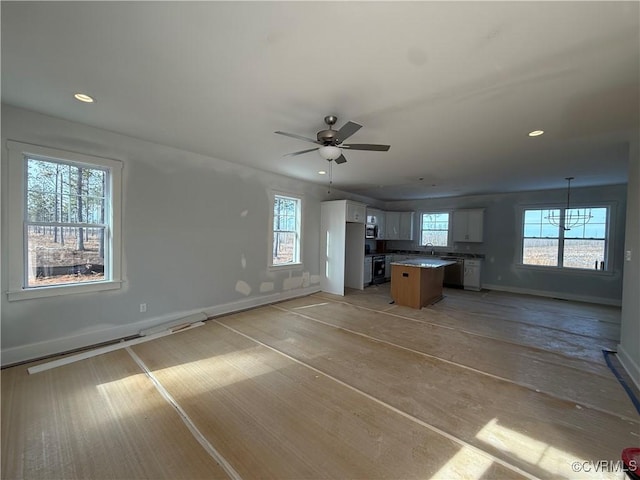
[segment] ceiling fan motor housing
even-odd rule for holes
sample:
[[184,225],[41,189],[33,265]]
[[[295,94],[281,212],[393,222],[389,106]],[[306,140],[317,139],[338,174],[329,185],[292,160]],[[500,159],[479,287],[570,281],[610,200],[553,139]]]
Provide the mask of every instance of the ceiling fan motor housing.
[[335,145],[339,143],[337,136],[338,131],[334,130],[322,130],[317,133],[317,140],[325,145]]

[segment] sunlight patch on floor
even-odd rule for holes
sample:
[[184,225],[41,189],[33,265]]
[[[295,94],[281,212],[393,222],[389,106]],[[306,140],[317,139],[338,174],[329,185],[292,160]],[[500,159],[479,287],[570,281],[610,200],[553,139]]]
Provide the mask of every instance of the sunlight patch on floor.
[[[119,398],[127,392],[134,391],[140,387],[141,378],[146,376],[143,372],[131,375],[108,382],[97,384],[96,388],[108,405],[112,405],[114,398]],[[126,418],[130,416],[144,415],[149,405],[142,403],[129,402],[125,411],[120,407],[115,407],[110,411],[110,415],[106,414],[99,418],[100,423],[112,422],[114,418]]]
[[[254,347],[217,355],[212,357],[182,362],[162,368],[149,368],[155,376],[162,377],[167,381],[174,379],[181,383],[188,382],[190,394],[195,395],[216,389],[223,388],[238,382],[246,381],[251,378],[272,373],[280,369],[261,362],[253,352],[259,352],[261,347]],[[123,388],[126,381],[136,376],[132,376],[97,385],[100,390],[107,392],[112,388]]]
[[557,448],[549,444],[503,426],[498,423],[498,419],[494,418],[481,429],[475,437],[498,449],[511,454],[554,475],[569,479],[582,478],[590,478],[615,479],[620,478],[612,472],[594,471],[577,471],[572,468],[573,465],[586,465],[590,462],[575,455]]
[[464,446],[437,472],[432,476],[430,480],[450,480],[454,479],[477,480],[481,479],[485,472],[491,467],[493,460],[487,456],[481,453],[476,449],[466,446]]

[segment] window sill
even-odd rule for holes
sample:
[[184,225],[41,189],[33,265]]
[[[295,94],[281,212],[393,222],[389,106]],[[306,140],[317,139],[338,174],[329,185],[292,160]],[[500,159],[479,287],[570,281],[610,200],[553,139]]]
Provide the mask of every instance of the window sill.
[[565,267],[549,266],[536,265],[516,264],[516,269],[528,270],[551,273],[556,274],[560,273],[581,276],[613,276],[615,272],[608,270],[582,269]]
[[290,270],[303,269],[304,268],[303,263],[298,262],[300,263],[294,263],[278,265],[269,265],[268,270],[271,271],[285,271]]
[[61,285],[45,287],[38,287],[12,291],[7,292],[8,301],[14,301],[41,298],[66,295],[95,292],[110,290],[116,290],[121,288],[122,281],[104,281],[102,282],[95,282],[84,284],[79,284]]

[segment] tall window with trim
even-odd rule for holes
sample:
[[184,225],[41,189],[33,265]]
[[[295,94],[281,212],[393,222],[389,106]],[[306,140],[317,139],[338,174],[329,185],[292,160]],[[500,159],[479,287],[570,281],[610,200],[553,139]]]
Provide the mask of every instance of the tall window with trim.
[[[584,208],[524,209],[523,223],[522,264],[529,265],[548,266],[579,269],[608,270],[608,262],[607,255],[610,208],[605,207]],[[590,210],[591,218],[586,224],[564,228],[548,222],[550,218],[558,218],[560,225],[564,225],[564,219],[571,215],[584,215],[586,210]]]
[[274,195],[273,210],[272,262],[272,266],[292,265],[300,263],[301,202],[301,198],[279,195]]
[[448,212],[430,212],[421,214],[421,238],[420,236],[421,245],[444,246],[448,246],[449,242],[449,220],[450,216]]
[[108,201],[106,185],[109,179],[108,169],[57,161],[26,157],[27,186],[26,190],[25,247],[27,254],[27,270],[26,287],[32,287],[104,280],[109,251],[105,244],[107,232]]
[[11,232],[9,236],[10,261],[9,284],[9,299],[29,298],[78,292],[119,288],[120,266],[119,215],[122,163],[117,161],[9,141],[9,173],[11,177],[9,192]]

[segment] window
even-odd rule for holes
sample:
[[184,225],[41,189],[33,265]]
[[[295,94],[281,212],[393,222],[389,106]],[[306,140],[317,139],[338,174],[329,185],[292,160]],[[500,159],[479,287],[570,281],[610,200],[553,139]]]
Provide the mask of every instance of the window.
[[300,264],[301,200],[300,198],[275,194],[273,204],[273,225],[272,248],[272,266],[278,266]]
[[119,238],[121,162],[14,142],[9,142],[9,176],[10,227],[9,300],[118,288],[120,277],[120,249]]
[[423,213],[421,217],[421,236],[420,241],[422,246],[429,244],[433,246],[448,246],[449,242],[449,222],[450,214],[447,212],[431,212],[429,213]]
[[[522,263],[526,265],[535,265],[582,269],[607,269],[607,260],[609,207],[572,208],[524,210],[523,221],[523,232]],[[591,218],[586,224],[578,226],[571,226],[569,219],[590,214]],[[552,225],[549,221],[550,217],[558,219],[560,224],[567,224],[567,229]]]

